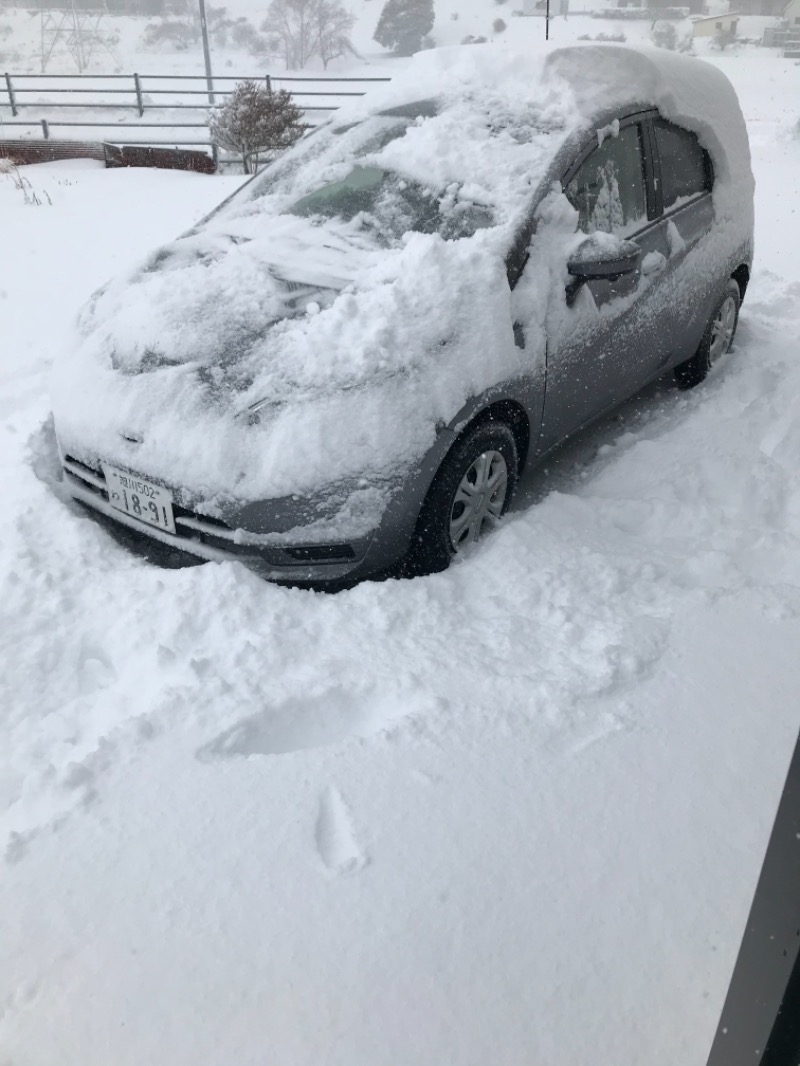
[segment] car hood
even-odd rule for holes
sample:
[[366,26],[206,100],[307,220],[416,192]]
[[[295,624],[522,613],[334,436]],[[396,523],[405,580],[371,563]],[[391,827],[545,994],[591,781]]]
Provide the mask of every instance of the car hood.
[[97,292],[79,318],[77,342],[53,372],[54,415],[63,450],[86,462],[109,461],[186,490],[187,498],[227,503],[313,492],[335,481],[363,477],[389,481],[420,458],[433,443],[437,424],[448,423],[470,397],[522,370],[522,354],[514,344],[504,254],[506,235],[490,229],[464,240],[446,241],[436,235],[411,234],[389,250],[346,226],[316,226],[304,219],[274,217],[249,242],[229,227],[192,234],[164,248],[134,271]]
[[184,365],[196,369],[200,380],[240,392],[252,384],[271,327],[287,320],[314,314],[330,306],[339,292],[353,285],[386,254],[376,241],[350,225],[331,223],[322,227],[302,218],[276,216],[257,226],[216,224],[187,235],[159,249],[136,269],[108,284],[94,295],[80,316],[79,329],[95,350],[96,357],[123,374],[151,373]]

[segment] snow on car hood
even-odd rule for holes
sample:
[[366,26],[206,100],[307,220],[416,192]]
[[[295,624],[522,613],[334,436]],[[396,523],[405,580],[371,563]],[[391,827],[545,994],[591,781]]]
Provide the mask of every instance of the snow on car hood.
[[[544,353],[544,306],[539,331],[528,328],[524,352],[514,344],[505,254],[560,145],[599,110],[636,97],[696,130],[715,160],[715,204],[743,232],[748,219],[733,217],[743,202],[742,184],[753,179],[727,167],[726,143],[749,156],[741,114],[728,79],[707,64],[657,51],[591,46],[517,57],[474,46],[423,53],[393,82],[339,112],[336,120],[303,140],[194,229],[94,295],[78,320],[76,338],[55,370],[54,410],[61,443],[84,461],[107,459],[182,488],[194,498],[252,500],[313,491],[349,477],[389,479],[425,455],[439,422],[449,423],[469,397],[527,370]],[[327,182],[342,182],[356,162],[419,184],[434,198],[443,217],[479,207],[495,224],[460,239],[444,239],[440,231],[382,235],[359,217],[321,221],[288,214],[289,207]],[[564,211],[564,241],[574,240],[575,212]],[[240,415],[257,402],[263,404],[254,425]]]

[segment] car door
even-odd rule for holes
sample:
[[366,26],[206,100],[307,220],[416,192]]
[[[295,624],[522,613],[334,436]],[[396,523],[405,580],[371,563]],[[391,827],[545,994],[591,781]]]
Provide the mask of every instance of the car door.
[[578,228],[586,234],[609,233],[635,242],[642,251],[641,267],[634,274],[615,279],[598,278],[586,281],[573,305],[566,309],[563,285],[556,281],[548,297],[558,313],[550,314],[547,335],[547,384],[539,450],[543,452],[641,387],[669,362],[674,343],[675,323],[666,280],[670,248],[664,222],[658,216],[648,113],[641,113],[612,123],[594,145],[586,148],[568,168],[561,181],[564,194],[578,213]]
[[657,209],[661,215],[670,251],[668,270],[671,303],[675,310],[677,336],[674,343],[676,355],[688,357],[695,351],[707,323],[708,307],[719,284],[719,275],[709,268],[709,262],[701,255],[692,254],[711,233],[714,217],[712,196],[713,170],[709,155],[700,145],[695,134],[656,115],[651,124],[655,162],[655,188]]

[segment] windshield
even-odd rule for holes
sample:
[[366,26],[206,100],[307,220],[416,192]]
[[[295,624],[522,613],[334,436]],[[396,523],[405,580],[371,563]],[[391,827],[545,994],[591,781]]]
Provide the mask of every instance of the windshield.
[[362,224],[386,239],[398,238],[408,231],[428,233],[437,232],[446,239],[470,236],[478,229],[491,226],[494,222],[491,213],[486,207],[461,198],[451,189],[441,196],[392,172],[373,166],[356,166],[341,180],[325,184],[295,202],[289,209],[292,214],[309,217],[336,218],[348,221],[360,216]]

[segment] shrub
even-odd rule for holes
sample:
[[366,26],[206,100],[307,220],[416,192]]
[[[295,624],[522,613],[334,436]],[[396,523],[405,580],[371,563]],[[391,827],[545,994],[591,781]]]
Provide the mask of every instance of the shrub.
[[212,143],[228,151],[241,153],[245,174],[252,173],[251,164],[257,165],[260,155],[272,156],[291,146],[303,133],[302,113],[285,90],[274,92],[253,82],[239,82],[225,104],[210,116],[209,127]]
[[711,42],[712,47],[720,51],[724,51],[727,47],[735,42],[736,38],[736,30],[732,29],[718,30]]
[[676,51],[678,46],[678,36],[676,27],[673,22],[667,22],[659,21],[654,24],[651,31],[651,40],[656,46],[667,50]]
[[158,48],[165,46],[181,51],[187,49],[198,41],[200,37],[200,26],[194,19],[182,18],[183,19],[163,18],[157,22],[150,23],[145,29],[142,40],[143,46],[148,49]]
[[593,36],[588,34],[580,35],[577,39],[583,41],[610,42],[619,43],[625,43],[627,39],[625,33],[608,33],[602,32]]
[[663,21],[659,20],[653,24],[651,31],[651,40],[657,46],[665,49],[682,53],[689,53],[692,49],[691,27],[689,23],[677,24],[671,21]]
[[233,46],[247,52],[252,55],[266,55],[269,50],[269,41],[264,35],[259,33],[255,26],[248,22],[247,18],[239,18],[230,29],[230,41]]
[[494,20],[492,27],[494,33],[499,34],[503,33],[507,28],[507,23],[501,18],[499,18]]

